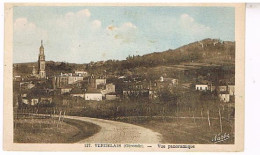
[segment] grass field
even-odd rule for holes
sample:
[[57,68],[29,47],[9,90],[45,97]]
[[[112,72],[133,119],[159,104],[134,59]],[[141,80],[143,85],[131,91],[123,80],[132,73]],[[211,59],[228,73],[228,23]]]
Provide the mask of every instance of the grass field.
[[226,135],[229,134],[229,138],[223,141],[218,142],[218,144],[234,144],[234,120],[226,121],[227,120],[222,120],[223,125],[221,134],[221,129],[219,123],[219,119],[211,119],[211,126],[209,127],[207,119],[203,119],[195,118],[197,119],[189,118],[160,118],[152,117],[154,118],[146,117],[126,117],[124,118],[118,118],[117,121],[127,122],[148,128],[152,130],[161,134],[163,139],[162,143],[183,144],[211,144],[215,143],[214,138],[215,140],[215,136],[220,137],[226,133]]
[[17,143],[74,143],[91,136],[96,133],[100,130],[100,127],[94,124],[81,121],[68,119],[64,119],[63,121],[59,121],[56,119],[51,118],[29,117],[22,117],[14,119],[14,142]]

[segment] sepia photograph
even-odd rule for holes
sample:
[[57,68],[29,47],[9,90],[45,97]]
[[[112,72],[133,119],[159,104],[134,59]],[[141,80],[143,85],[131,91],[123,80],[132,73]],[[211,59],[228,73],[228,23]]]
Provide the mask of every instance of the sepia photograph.
[[244,4],[173,4],[169,5],[149,4],[54,4],[18,4],[5,4],[5,77],[4,121],[5,133],[4,142],[9,150],[51,150],[50,146],[57,144],[63,144],[68,147],[57,147],[57,150],[79,150],[84,151],[111,150],[168,151],[213,151],[239,151],[243,150],[244,84]]

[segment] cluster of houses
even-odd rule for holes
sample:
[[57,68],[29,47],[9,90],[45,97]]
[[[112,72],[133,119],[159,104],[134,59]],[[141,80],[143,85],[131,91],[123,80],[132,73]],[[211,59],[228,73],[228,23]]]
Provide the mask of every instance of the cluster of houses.
[[218,96],[220,100],[220,101],[225,102],[230,102],[233,98],[234,100],[235,94],[235,85],[225,85],[215,86],[211,84],[196,84],[195,87],[196,90],[199,91],[209,91],[211,92],[216,91],[218,92]]
[[33,81],[29,81],[25,82],[23,81],[19,82],[20,93],[19,100],[22,103],[29,105],[35,105],[39,103],[53,103],[53,95],[68,95],[72,97],[79,97],[88,100],[102,101],[103,100],[114,100],[118,99],[118,95],[115,92],[115,85],[112,83],[107,83],[105,78],[95,78],[93,75],[89,77],[87,74],[82,72],[78,74],[79,72],[75,71],[75,73],[62,74],[52,77],[52,87],[43,89],[39,88],[36,88],[35,83],[39,83],[40,81],[36,79]]
[[44,104],[48,104],[53,102],[53,97],[47,93],[35,95],[31,96],[31,95],[24,92],[23,92],[20,97],[21,104],[22,103],[28,105],[37,105],[39,103]]
[[106,78],[101,78],[103,77],[95,78],[93,75],[89,76],[85,76],[83,79],[83,76],[69,73],[71,74],[62,74],[58,76],[53,77],[53,88],[56,89],[59,94],[68,94],[74,97],[80,97],[85,99],[86,100],[94,100],[98,101],[105,100],[114,100],[118,98],[115,92],[115,85],[112,83],[108,83],[106,82]]

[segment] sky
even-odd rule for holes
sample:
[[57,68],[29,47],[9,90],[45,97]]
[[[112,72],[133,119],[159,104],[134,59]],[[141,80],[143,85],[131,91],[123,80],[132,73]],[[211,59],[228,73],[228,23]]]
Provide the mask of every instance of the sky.
[[29,62],[34,62],[38,60],[39,49],[42,39],[45,50],[45,57],[47,61],[55,61],[77,63],[88,63],[92,61],[100,61],[112,59],[118,60],[122,60],[131,55],[142,55],[155,52],[161,52],[170,49],[174,49],[186,44],[208,38],[220,39],[226,41],[234,41],[235,37],[235,9],[232,7],[181,7],[174,6],[162,7],[158,6],[150,7],[144,7],[122,6],[118,7],[108,6],[63,6],[65,7],[44,6],[19,6],[14,8],[13,19],[14,54],[13,59],[14,63]]

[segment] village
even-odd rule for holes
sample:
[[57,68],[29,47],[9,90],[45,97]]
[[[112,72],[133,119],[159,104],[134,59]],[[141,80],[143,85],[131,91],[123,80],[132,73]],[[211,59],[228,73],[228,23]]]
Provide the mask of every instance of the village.
[[216,82],[202,80],[195,83],[183,83],[182,80],[175,77],[167,77],[161,76],[157,79],[152,81],[138,76],[139,75],[131,76],[124,75],[108,77],[105,75],[100,76],[88,73],[88,70],[76,70],[72,73],[61,73],[57,75],[46,75],[45,64],[46,66],[43,42],[41,44],[39,51],[38,67],[33,66],[30,75],[24,76],[18,75],[14,75],[13,80],[18,89],[13,90],[17,92],[14,101],[16,106],[22,104],[33,106],[40,104],[49,104],[53,103],[53,96],[69,96],[72,98],[81,98],[87,101],[117,100],[133,98],[146,98],[149,100],[153,100],[157,98],[166,90],[172,93],[177,91],[182,92],[192,91],[207,92],[211,93],[216,92],[220,102],[227,103],[234,102],[235,92],[235,88],[234,83],[228,83],[216,84]]

